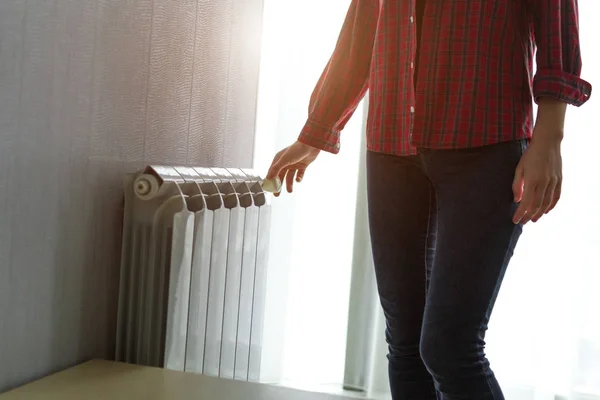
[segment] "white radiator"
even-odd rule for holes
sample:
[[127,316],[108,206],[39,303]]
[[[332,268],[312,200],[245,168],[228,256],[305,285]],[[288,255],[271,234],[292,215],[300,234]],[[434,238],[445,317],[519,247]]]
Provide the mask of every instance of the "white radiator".
[[266,273],[270,218],[268,197],[261,188],[262,179],[252,171],[236,169],[150,166],[146,170],[125,176],[125,204],[116,348],[116,360],[233,379],[259,381],[260,372],[266,285]]

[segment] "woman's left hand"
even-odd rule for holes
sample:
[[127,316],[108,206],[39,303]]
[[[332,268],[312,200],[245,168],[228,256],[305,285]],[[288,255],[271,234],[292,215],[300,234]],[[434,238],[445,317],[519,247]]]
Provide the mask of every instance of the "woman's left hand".
[[562,179],[562,173],[561,140],[556,139],[552,136],[538,134],[536,139],[536,131],[541,128],[536,127],[531,144],[522,157],[516,169],[513,186],[514,200],[520,204],[513,218],[515,224],[525,224],[531,221],[536,222],[555,207],[561,197]]

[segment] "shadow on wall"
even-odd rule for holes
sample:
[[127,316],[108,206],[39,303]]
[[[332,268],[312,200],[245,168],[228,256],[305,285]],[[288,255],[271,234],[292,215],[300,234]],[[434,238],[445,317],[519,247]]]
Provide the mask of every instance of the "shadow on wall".
[[112,358],[114,350],[122,208],[122,174],[149,164],[250,167],[252,163],[262,10],[262,0],[76,0],[10,0],[0,2],[0,361],[0,392],[40,376],[93,357]]

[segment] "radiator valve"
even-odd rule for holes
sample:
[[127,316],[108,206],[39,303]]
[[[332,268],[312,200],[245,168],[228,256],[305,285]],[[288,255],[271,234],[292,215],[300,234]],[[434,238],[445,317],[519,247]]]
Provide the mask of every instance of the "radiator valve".
[[150,200],[155,197],[159,190],[160,185],[156,177],[152,175],[148,174],[142,174],[135,180],[134,185],[134,189],[136,196],[142,200]]

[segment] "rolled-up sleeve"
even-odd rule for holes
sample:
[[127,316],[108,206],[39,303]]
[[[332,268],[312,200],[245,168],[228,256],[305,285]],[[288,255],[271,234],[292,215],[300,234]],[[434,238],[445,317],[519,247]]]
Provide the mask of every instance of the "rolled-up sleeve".
[[537,48],[537,70],[533,83],[533,94],[536,102],[542,97],[550,97],[558,99],[572,105],[579,106],[583,105],[591,96],[592,86],[580,77],[582,66],[579,33],[578,0],[530,0],[531,11],[533,15],[534,35]]

